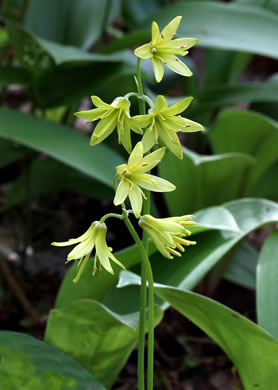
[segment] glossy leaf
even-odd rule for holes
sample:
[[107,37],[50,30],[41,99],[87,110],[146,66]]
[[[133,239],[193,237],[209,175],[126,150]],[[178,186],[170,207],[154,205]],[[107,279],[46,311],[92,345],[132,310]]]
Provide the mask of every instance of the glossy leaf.
[[[119,267],[115,267],[114,272],[115,272],[114,276],[106,272],[101,275],[101,278],[96,277],[92,277],[92,273],[86,270],[83,274],[77,285],[72,282],[77,272],[77,266],[73,265],[68,271],[64,279],[60,288],[56,299],[55,308],[61,308],[66,306],[75,300],[85,298],[92,298],[102,303],[113,286],[116,286],[120,269]],[[128,268],[140,262],[140,258],[138,253],[137,246],[133,245],[115,253],[116,258]],[[154,253],[156,250],[153,245],[150,245],[150,254]],[[93,259],[90,260],[92,263]]]
[[114,1],[111,8],[111,3],[107,0],[105,0],[99,3],[88,0],[82,0],[77,2],[73,0],[59,1],[51,0],[47,3],[39,0],[32,0],[30,3],[25,16],[24,24],[26,28],[41,37],[65,45],[70,45],[87,49],[92,45],[100,38],[108,23],[112,21],[117,16],[119,9],[118,1]]
[[6,331],[0,331],[0,351],[1,355],[0,370],[0,385],[2,389],[9,390],[17,389],[40,390],[46,390],[50,389],[57,390],[68,389],[89,390],[104,390],[104,388],[97,379],[74,360],[52,346],[30,336],[26,334]]
[[191,115],[195,115],[195,114],[215,108],[245,102],[253,103],[254,102],[277,102],[278,86],[277,82],[268,81],[264,83],[251,83],[235,85],[225,85],[208,88],[201,93],[198,98],[198,104],[193,107],[191,111]]
[[230,263],[224,275],[225,279],[242,286],[251,289],[255,290],[256,286],[256,269],[258,258],[258,252],[253,246],[249,244],[247,240],[243,240],[232,256]]
[[[278,343],[272,336],[246,318],[232,310],[210,299],[184,289],[171,287],[164,284],[155,284],[155,293],[199,327],[221,347],[234,364],[238,371],[245,389],[259,388],[264,389],[271,388],[272,384],[278,380]],[[137,275],[122,270],[118,287],[123,287],[134,284],[139,285],[141,280]]]
[[187,36],[199,38],[199,46],[206,47],[249,52],[263,55],[278,58],[278,44],[276,38],[278,31],[278,15],[262,8],[241,6],[237,4],[230,4],[210,1],[202,2],[198,1],[179,3],[163,8],[144,23],[144,28],[150,28],[151,21],[155,20],[160,26],[164,26],[178,14],[184,17],[179,28],[178,33],[179,37]]
[[164,196],[171,215],[180,215],[193,212],[206,207],[214,205],[218,205],[224,202],[235,198],[239,196],[240,188],[240,179],[248,168],[254,164],[254,159],[246,154],[240,153],[233,153],[210,156],[202,156],[183,147],[183,160],[177,160],[172,154],[168,153],[159,165],[160,173],[162,177],[176,185],[176,190],[171,193],[165,193]]
[[[54,309],[50,314],[45,337],[47,342],[54,345],[67,354],[73,357],[84,367],[95,375],[108,389],[112,385],[126,361],[129,355],[136,346],[138,339],[138,324],[139,318],[138,313],[134,313],[123,316],[114,313],[101,304],[92,300],[86,299],[81,300],[76,300],[70,305],[62,309]],[[160,321],[162,317],[161,309],[156,307],[155,318],[156,324]]]
[[278,310],[277,306],[278,288],[277,284],[278,270],[277,257],[278,259],[278,229],[270,234],[264,243],[262,250],[260,253],[257,271],[257,289],[256,287],[257,298],[258,324],[269,332],[278,340]]
[[29,115],[6,109],[0,109],[1,118],[0,131],[0,137],[9,140],[13,141],[30,148],[48,155],[69,166],[74,168],[100,182],[110,187],[113,187],[114,167],[122,162],[121,158],[105,145],[99,145],[93,148],[89,145],[89,139],[67,127]]
[[252,189],[256,183],[273,163],[278,160],[278,124],[274,121],[260,114],[248,111],[236,110],[234,111],[223,111],[218,117],[210,136],[212,143],[214,153],[230,153],[235,151],[248,154],[256,158],[256,164],[250,167],[242,181],[241,190],[242,195],[247,195],[252,194]]
[[225,352],[234,364],[240,376],[245,389],[271,389],[278,379],[278,343],[265,331],[244,317],[228,308],[214,301],[194,293],[164,286],[157,286],[154,291],[162,298],[166,300],[177,310],[192,321],[214,340]]

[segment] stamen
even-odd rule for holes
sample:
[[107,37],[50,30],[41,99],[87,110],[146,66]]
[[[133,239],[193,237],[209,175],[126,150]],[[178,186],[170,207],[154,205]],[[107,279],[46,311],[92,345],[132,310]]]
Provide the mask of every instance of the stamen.
[[181,254],[172,248],[168,247],[167,246],[167,250],[171,253],[179,257],[181,257]]
[[185,250],[182,245],[181,246],[178,242],[174,242],[176,243],[176,247],[182,252],[186,251]]
[[194,225],[197,223],[194,221],[180,221],[179,224],[182,225]]

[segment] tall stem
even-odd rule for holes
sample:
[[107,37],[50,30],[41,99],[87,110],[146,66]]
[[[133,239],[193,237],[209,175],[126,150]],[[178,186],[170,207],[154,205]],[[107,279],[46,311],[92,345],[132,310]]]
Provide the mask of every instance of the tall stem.
[[[153,390],[153,362],[154,340],[154,297],[153,276],[151,267],[147,252],[144,246],[128,217],[128,213],[126,211],[124,207],[123,209],[124,221],[126,225],[137,245],[143,262],[145,271],[148,279],[149,294],[148,299],[148,365],[147,390]],[[145,327],[145,316],[144,319],[144,329]],[[141,317],[140,319],[140,325],[141,323]]]
[[[141,277],[140,300],[140,310],[139,333],[138,358],[138,386],[139,390],[144,390],[144,361],[145,339],[145,327],[146,307],[147,287],[146,283],[147,279],[147,275],[145,263],[143,261],[141,264]],[[142,98],[144,95],[142,82],[141,75],[141,67],[140,69],[141,60],[139,57],[137,60],[137,81],[138,93],[141,98],[138,100],[139,104],[139,112],[142,116],[146,113],[145,102]],[[150,193],[149,191],[146,193],[147,199],[144,203],[143,210],[143,214],[150,214]],[[147,232],[143,232],[143,246],[148,257],[148,237],[146,233]],[[152,353],[152,362],[153,360],[153,345],[152,348],[149,344],[149,337],[148,339],[148,378],[150,374],[149,371],[149,354]],[[153,367],[151,367],[151,375],[153,375]],[[149,330],[150,333],[150,327]]]

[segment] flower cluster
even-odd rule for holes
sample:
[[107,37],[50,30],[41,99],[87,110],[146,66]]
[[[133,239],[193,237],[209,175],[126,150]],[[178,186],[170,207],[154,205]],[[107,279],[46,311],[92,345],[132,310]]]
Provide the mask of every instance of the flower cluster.
[[[90,122],[98,121],[92,134],[90,144],[94,146],[105,140],[117,128],[118,141],[130,155],[126,163],[116,166],[114,206],[122,205],[124,214],[115,216],[123,220],[128,215],[124,202],[128,199],[135,217],[139,219],[139,225],[151,238],[160,253],[167,258],[172,259],[173,255],[180,256],[184,250],[184,246],[195,245],[195,241],[187,240],[191,233],[186,227],[194,224],[191,215],[166,218],[155,218],[148,214],[141,215],[143,203],[147,196],[143,190],[157,192],[167,192],[175,190],[175,185],[157,176],[150,174],[151,170],[159,164],[167,149],[181,160],[183,156],[181,144],[177,132],[193,132],[204,130],[202,125],[180,115],[191,105],[192,97],[185,98],[169,107],[164,96],[160,95],[156,97],[155,102],[142,94],[142,89],[138,87],[138,94],[132,93],[122,97],[118,97],[109,105],[96,96],[91,97],[95,108],[75,113],[76,116]],[[161,32],[156,22],[152,22],[152,37],[151,42],[137,48],[134,53],[138,58],[138,65],[140,69],[140,59],[152,59],[153,67],[156,81],[160,83],[164,74],[164,64],[173,71],[184,76],[192,76],[191,72],[184,62],[179,59],[177,55],[184,56],[188,54],[188,49],[195,45],[198,40],[194,38],[183,38],[173,39],[181,21],[181,16],[176,16]],[[63,242],[51,244],[58,246],[65,246],[77,244],[67,256],[67,262],[73,260],[78,261],[79,269],[74,281],[78,281],[91,255],[95,249],[93,275],[99,270],[103,268],[110,274],[114,274],[111,261],[124,269],[124,265],[113,255],[112,250],[106,243],[106,236],[107,228],[104,221],[113,214],[108,214],[99,221],[93,222],[88,230],[80,237]],[[131,116],[129,95],[135,95],[139,99],[145,99],[150,107],[147,114]],[[131,131],[139,134],[142,138],[132,149]],[[154,151],[150,151],[155,145],[159,145]]]

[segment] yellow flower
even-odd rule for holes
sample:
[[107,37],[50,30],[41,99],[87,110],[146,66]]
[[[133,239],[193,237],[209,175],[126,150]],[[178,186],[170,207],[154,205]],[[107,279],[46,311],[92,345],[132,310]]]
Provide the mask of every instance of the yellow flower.
[[105,103],[98,96],[92,96],[91,98],[93,103],[97,108],[87,111],[81,111],[74,114],[78,117],[90,121],[94,121],[100,119],[93,132],[90,144],[93,146],[101,142],[112,133],[117,126],[118,137],[118,141],[123,145],[126,150],[130,153],[132,149],[130,131],[130,129],[139,134],[143,134],[141,127],[145,128],[146,118],[143,117],[134,119],[130,117],[130,104],[127,98],[121,97],[117,97],[110,105]]
[[140,187],[151,191],[160,192],[166,192],[175,190],[175,186],[169,182],[156,176],[146,173],[156,166],[161,160],[165,152],[165,148],[161,148],[144,157],[143,156],[143,146],[141,142],[138,142],[130,156],[127,164],[122,164],[116,167],[117,176],[120,180],[114,199],[114,204],[119,205],[124,202],[128,196],[130,200],[132,209],[136,217],[139,217],[142,207],[142,197],[146,198]]
[[195,45],[198,41],[198,39],[192,38],[181,38],[172,40],[176,33],[182,18],[181,16],[177,16],[160,32],[159,27],[156,22],[152,22],[152,38],[151,42],[139,47],[134,51],[135,55],[143,59],[152,59],[153,66],[156,80],[158,83],[162,80],[164,72],[163,63],[174,72],[184,76],[190,76],[193,74],[190,70],[176,55],[184,56],[188,54],[188,49]]
[[[181,159],[183,158],[182,148],[178,137],[176,133],[180,131],[183,132],[192,132],[204,130],[203,125],[185,118],[177,114],[182,113],[190,104],[192,100],[192,97],[188,97],[169,107],[165,98],[163,95],[157,96],[154,109],[150,109],[148,114],[141,119],[145,121],[148,117],[149,123],[147,124],[148,128],[145,133],[142,140],[144,152],[150,150],[153,145],[158,143],[159,139],[163,146],[164,144],[174,154]],[[139,120],[141,116],[140,115],[132,117]]]
[[97,268],[97,260],[100,264],[100,271],[102,266],[108,273],[114,274],[110,261],[111,260],[117,264],[124,269],[125,269],[124,265],[120,263],[112,253],[112,249],[107,246],[106,239],[106,235],[107,229],[106,224],[98,221],[94,221],[85,233],[79,237],[74,239],[70,239],[65,242],[53,242],[52,245],[57,246],[67,246],[71,245],[78,244],[67,256],[67,262],[74,260],[79,260],[79,264],[80,268],[73,282],[77,283],[89,259],[94,248],[95,248],[95,256],[94,261],[93,276],[96,272]]
[[192,215],[186,215],[178,217],[172,217],[159,219],[155,218],[150,215],[145,215],[139,219],[139,225],[149,234],[160,253],[167,258],[171,259],[174,257],[171,255],[182,256],[178,251],[184,252],[183,246],[195,245],[197,243],[194,241],[190,241],[184,238],[192,233],[187,229],[183,226],[196,224],[194,221],[188,221],[188,219],[192,218]]

